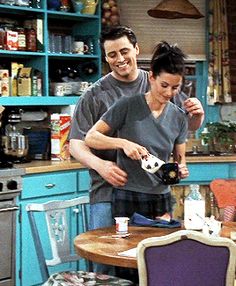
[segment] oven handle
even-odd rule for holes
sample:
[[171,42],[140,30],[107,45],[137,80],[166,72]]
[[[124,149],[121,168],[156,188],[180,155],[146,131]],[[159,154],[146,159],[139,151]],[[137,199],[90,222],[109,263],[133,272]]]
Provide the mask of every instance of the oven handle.
[[19,209],[19,206],[15,206],[17,205],[13,206],[7,207],[9,206],[5,207],[1,207],[0,209],[0,212],[15,211]]

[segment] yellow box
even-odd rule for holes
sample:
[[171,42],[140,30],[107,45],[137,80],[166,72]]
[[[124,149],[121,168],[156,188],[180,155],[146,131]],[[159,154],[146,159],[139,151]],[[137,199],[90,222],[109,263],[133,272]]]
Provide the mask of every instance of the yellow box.
[[28,68],[23,68],[19,69],[17,81],[18,96],[31,96],[32,94],[32,78],[31,80],[32,68],[30,67],[26,67]]

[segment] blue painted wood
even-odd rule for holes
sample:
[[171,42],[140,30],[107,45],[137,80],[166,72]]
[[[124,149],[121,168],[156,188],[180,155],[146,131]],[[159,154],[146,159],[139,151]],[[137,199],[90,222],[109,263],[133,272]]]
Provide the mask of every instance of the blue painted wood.
[[90,176],[88,170],[83,170],[78,173],[79,177],[78,184],[79,182],[79,191],[86,191],[90,189]]
[[227,179],[228,178],[236,178],[236,163],[207,163],[203,162],[205,163],[187,163],[188,168],[190,173],[189,177],[183,180],[181,180],[180,185],[187,185],[195,183],[202,185],[209,185],[209,183],[213,180],[217,178]]
[[68,193],[73,193],[77,191],[77,172],[64,172],[62,173],[50,173],[34,176],[36,175],[27,175],[23,177],[23,182],[24,192],[21,193],[21,199],[33,198],[42,197],[46,196],[46,197],[55,195],[60,194]]
[[76,104],[80,98],[80,96],[66,96],[62,97],[58,96],[46,96],[40,97],[34,96],[29,96],[25,97],[0,97],[0,105],[9,106],[24,106],[28,105],[33,106],[54,106],[65,105]]

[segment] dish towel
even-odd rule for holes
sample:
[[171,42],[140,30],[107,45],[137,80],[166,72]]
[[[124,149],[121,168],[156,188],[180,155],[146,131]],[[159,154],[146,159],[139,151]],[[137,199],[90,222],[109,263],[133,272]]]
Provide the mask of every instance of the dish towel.
[[174,228],[181,227],[181,223],[179,221],[172,219],[169,221],[162,220],[160,219],[154,220],[147,218],[144,216],[135,212],[131,218],[130,219],[130,223],[128,224],[135,226],[147,226],[165,228]]

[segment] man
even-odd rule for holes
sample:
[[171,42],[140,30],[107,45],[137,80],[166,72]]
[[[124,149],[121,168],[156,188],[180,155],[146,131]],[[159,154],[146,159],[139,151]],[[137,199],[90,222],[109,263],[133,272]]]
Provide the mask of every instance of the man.
[[[92,181],[90,195],[90,227],[93,229],[109,226],[113,224],[111,212],[111,205],[112,187],[124,186],[127,180],[127,174],[116,165],[116,154],[113,150],[107,151],[92,151],[84,144],[84,139],[88,130],[93,126],[110,106],[122,96],[131,96],[135,94],[143,93],[147,92],[149,88],[148,73],[137,68],[137,56],[139,53],[139,49],[135,35],[130,28],[121,26],[115,26],[101,34],[100,42],[105,54],[105,58],[111,68],[111,72],[100,79],[88,89],[78,102],[72,121],[70,136],[70,151],[72,156],[90,169],[90,173]],[[184,101],[184,108],[188,114],[189,120],[189,130],[197,130],[201,125],[204,119],[204,112],[200,101],[196,98],[189,98]],[[183,102],[183,92],[178,97],[179,102]]]

